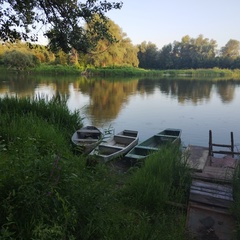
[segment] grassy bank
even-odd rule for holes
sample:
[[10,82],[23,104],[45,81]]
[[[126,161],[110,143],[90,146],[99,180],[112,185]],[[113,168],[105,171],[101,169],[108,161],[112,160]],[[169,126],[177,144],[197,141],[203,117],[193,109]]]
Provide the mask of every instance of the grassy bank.
[[[66,112],[65,104],[56,99],[47,103],[41,100],[6,98],[0,100],[1,117],[0,124],[0,239],[117,239],[145,239],[184,239],[185,233],[185,212],[181,209],[176,209],[170,205],[165,205],[165,201],[172,199],[174,195],[181,196],[178,200],[185,204],[186,189],[184,189],[187,170],[180,165],[178,159],[178,151],[165,150],[164,154],[155,154],[153,158],[147,160],[146,165],[139,170],[135,169],[126,174],[118,174],[109,166],[101,164],[91,167],[86,166],[86,160],[83,155],[74,155],[70,141],[70,134],[73,130],[81,125],[81,121],[75,113]],[[179,174],[177,169],[185,169],[186,174]],[[141,176],[143,176],[148,185],[141,180]],[[175,218],[179,218],[179,223],[175,224]],[[180,188],[176,181],[182,183]],[[167,193],[164,186],[168,186]],[[153,168],[156,172],[152,175]],[[152,199],[155,191],[154,202]],[[181,194],[177,189],[181,189]],[[170,170],[171,174],[167,174]]]
[[[27,74],[34,74],[57,75],[82,75],[88,77],[130,77],[134,76],[139,77],[175,77],[182,78],[186,77],[201,78],[207,78],[209,77],[235,79],[240,79],[240,70],[238,69],[233,70],[227,69],[221,69],[217,68],[209,69],[201,69],[167,70],[148,70],[139,68],[129,67],[116,67],[96,68],[92,67],[84,70],[83,68],[75,66],[65,65],[52,65],[42,64],[37,67],[29,69],[24,72]],[[12,71],[1,66],[0,68],[0,72],[7,73]]]
[[151,77],[173,77],[180,78],[185,77],[202,78],[213,77],[222,78],[222,77],[234,79],[240,79],[240,70],[218,69],[219,68],[209,69],[197,69],[175,70],[148,70],[137,68],[104,68],[100,69],[89,69],[90,75],[97,76],[105,76],[103,77],[112,76],[130,76]]
[[[70,137],[74,130],[82,125],[78,113],[68,113],[65,102],[60,99],[55,99],[48,102],[41,100],[8,98],[0,99],[0,217],[0,239],[6,240],[13,239],[47,239],[89,239],[94,240],[99,239],[130,239],[153,240],[157,239],[176,240],[182,240],[187,239],[185,226],[186,222],[186,209],[190,180],[190,172],[184,162],[180,160],[180,153],[178,148],[171,148],[167,147],[149,157],[140,168],[131,168],[127,173],[120,173],[110,164],[99,164],[92,166],[86,165],[87,159],[82,155],[76,154],[70,141]],[[236,179],[236,186],[240,186],[238,177]]]

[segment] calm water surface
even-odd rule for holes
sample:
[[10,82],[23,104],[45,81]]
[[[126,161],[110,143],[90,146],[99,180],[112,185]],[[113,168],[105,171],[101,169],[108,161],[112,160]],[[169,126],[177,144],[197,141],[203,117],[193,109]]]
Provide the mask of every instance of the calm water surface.
[[234,132],[235,143],[239,151],[240,145],[240,81],[227,80],[210,80],[166,79],[88,79],[81,77],[67,77],[57,76],[53,77],[39,76],[6,76],[0,76],[0,96],[9,95],[18,95],[19,97],[32,96],[38,96],[50,98],[58,93],[67,97],[69,110],[80,110],[81,117],[84,117],[84,124],[91,124],[101,128],[113,127],[117,133],[123,129],[129,129],[138,130],[140,134],[140,142],[153,134],[167,128],[178,128],[182,129],[182,139],[185,145],[190,144],[204,146],[208,146],[208,133],[210,129],[213,131],[213,142],[230,144],[230,131]]

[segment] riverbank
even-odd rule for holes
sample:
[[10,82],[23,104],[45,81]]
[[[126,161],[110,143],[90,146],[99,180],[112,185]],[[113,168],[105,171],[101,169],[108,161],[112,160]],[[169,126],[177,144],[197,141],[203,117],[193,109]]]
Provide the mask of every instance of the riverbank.
[[[1,228],[0,239],[116,239],[150,239],[187,239],[186,224],[186,207],[191,179],[191,172],[184,161],[179,161],[180,153],[178,148],[166,148],[148,158],[141,167],[131,167],[128,171],[123,173],[112,167],[112,164],[87,164],[87,159],[71,143],[70,138],[75,129],[81,127],[81,119],[77,112],[71,113],[67,110],[64,100],[56,98],[48,102],[42,100],[6,98],[0,100],[0,187],[0,210],[1,214],[0,223]],[[239,195],[237,191],[234,211],[239,222]],[[238,177],[235,183],[237,189],[240,187]]]
[[[168,69],[170,70],[148,70],[139,68],[129,67],[117,67],[97,68],[93,68],[93,67],[85,69],[85,70],[81,67],[66,65],[50,65],[42,64],[37,67],[25,70],[17,73],[22,74],[32,74],[55,75],[80,75],[88,77],[130,77],[134,76],[143,77],[167,77],[186,78],[184,77],[191,78],[189,77],[196,78],[207,78],[209,77],[235,79],[240,79],[240,69],[234,69],[236,70],[214,68],[212,69],[194,69],[174,70]],[[0,66],[0,72],[9,73],[16,73],[16,71],[9,69],[4,68],[6,67]]]

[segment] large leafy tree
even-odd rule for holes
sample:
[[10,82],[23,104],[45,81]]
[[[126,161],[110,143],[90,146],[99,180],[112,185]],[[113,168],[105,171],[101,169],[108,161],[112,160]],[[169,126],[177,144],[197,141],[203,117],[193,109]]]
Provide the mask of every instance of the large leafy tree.
[[[73,48],[82,52],[87,52],[95,47],[98,41],[103,38],[106,38],[110,41],[114,41],[114,37],[108,32],[107,19],[105,13],[113,9],[120,9],[122,6],[122,2],[113,2],[105,0],[101,1],[97,0],[88,0],[84,1],[72,0],[0,0],[0,40],[5,41],[25,40],[26,41],[37,41],[38,39],[37,30],[43,25],[46,30],[45,35],[50,39],[50,47],[54,50],[62,49],[63,51],[68,52]],[[88,28],[83,27],[87,24]]]
[[240,49],[240,42],[236,40],[230,39],[226,44],[224,47],[222,47],[221,51],[222,57],[231,58],[229,59],[234,59],[238,57],[239,57]]
[[158,51],[157,47],[154,43],[143,41],[139,46],[138,44],[139,52],[138,50],[139,67],[147,69],[156,69],[158,65],[157,60],[158,55]]
[[95,66],[99,66],[103,67],[108,66],[121,66],[125,65],[137,67],[138,65],[137,51],[138,51],[137,47],[133,46],[130,39],[127,36],[118,25],[113,22],[114,21],[109,20],[108,23],[109,32],[116,38],[116,42],[112,44],[110,44],[108,40],[104,39],[100,40],[97,46],[96,51],[91,57],[91,63]]

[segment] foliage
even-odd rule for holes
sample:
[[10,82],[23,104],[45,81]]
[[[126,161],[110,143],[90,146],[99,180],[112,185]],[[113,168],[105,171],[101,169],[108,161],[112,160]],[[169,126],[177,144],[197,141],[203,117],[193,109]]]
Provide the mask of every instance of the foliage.
[[109,32],[116,38],[116,42],[112,43],[111,43],[106,39],[100,40],[96,48],[96,52],[92,54],[89,60],[95,67],[118,66],[122,66],[126,64],[130,66],[138,67],[137,50],[137,48],[133,46],[130,39],[126,37],[126,34],[122,32],[122,31],[119,26],[114,23],[113,21],[109,20],[108,23]]
[[175,41],[171,44],[165,45],[162,49],[158,50],[155,44],[143,42],[138,46],[139,50],[138,54],[139,62],[139,66],[146,69],[185,69],[214,68],[214,67],[235,69],[240,68],[239,43],[237,40],[229,40],[227,44],[222,48],[220,52],[217,49],[217,42],[212,39],[204,38],[203,35],[200,35],[196,38],[191,38],[187,35],[182,37],[181,41]]
[[77,66],[69,65],[51,64],[42,64],[30,70],[30,72],[35,73],[47,74],[56,75],[70,75],[68,74],[75,75],[80,75],[83,70],[83,68]]
[[[105,13],[113,9],[119,9],[123,6],[121,2],[95,1],[88,0],[84,2],[74,0],[62,1],[47,1],[43,0],[37,1],[36,0],[32,1],[21,0],[17,1],[5,0],[1,0],[0,15],[0,39],[4,41],[9,41],[13,42],[17,39],[36,41],[38,38],[37,32],[43,25],[46,26],[46,30],[45,34],[50,40],[49,44],[53,50],[57,50],[61,49],[66,52],[69,52],[72,47],[79,51],[87,52],[90,49],[94,48],[97,42],[104,37],[105,37],[111,41],[115,38],[109,34],[106,24],[106,20]],[[87,30],[84,26],[84,22],[90,26]],[[99,16],[100,21],[96,21],[95,15]]]
[[15,50],[14,50],[6,53],[5,54],[3,58],[3,63],[10,68],[12,68],[18,70],[24,70],[30,67],[33,67],[39,64],[38,60],[36,56],[32,54],[28,54]]
[[240,46],[240,42],[236,40],[230,39],[226,44],[221,50],[221,53],[224,58],[227,58],[234,59],[238,57],[239,57]]

